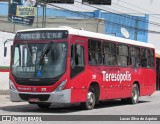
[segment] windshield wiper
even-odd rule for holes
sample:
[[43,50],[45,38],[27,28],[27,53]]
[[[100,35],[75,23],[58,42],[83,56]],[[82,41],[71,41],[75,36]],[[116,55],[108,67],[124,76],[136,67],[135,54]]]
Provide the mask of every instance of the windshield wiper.
[[27,48],[27,49],[29,52],[31,59],[30,61],[30,58],[27,62],[26,64],[27,66],[29,62],[34,60],[32,60],[33,59],[33,57],[30,50],[29,51],[29,47],[26,40],[25,44]]
[[44,60],[45,62],[44,58],[46,54],[47,55],[51,49],[52,45],[52,42],[48,42],[50,43],[46,44],[45,48],[44,48],[40,57],[39,66],[40,64],[43,68],[44,63],[45,64]]

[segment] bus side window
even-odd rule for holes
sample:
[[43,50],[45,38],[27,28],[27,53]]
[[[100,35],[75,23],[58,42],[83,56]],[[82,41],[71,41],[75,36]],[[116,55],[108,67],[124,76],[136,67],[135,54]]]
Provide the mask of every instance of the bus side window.
[[128,66],[129,64],[129,57],[128,50],[128,46],[123,44],[119,44],[117,48],[117,56],[118,54],[117,58],[118,66]]
[[95,40],[90,39],[88,42],[88,63],[91,65],[101,65],[102,63],[102,52],[101,45],[101,41]]
[[82,46],[80,45],[76,45],[75,48],[75,65],[80,66],[84,66],[84,50]]
[[151,67],[154,67],[154,50],[150,50],[150,55]]
[[150,50],[146,48],[141,48],[141,66],[144,67],[150,67],[151,66],[150,63]]
[[70,62],[71,70],[70,77],[72,78],[76,76],[78,74],[83,71],[85,67],[84,64],[84,47],[78,44],[72,44],[71,47],[71,55]]
[[73,56],[74,52],[74,45],[71,45],[71,55],[70,62],[71,68],[74,68],[74,54]]
[[140,65],[140,48],[139,48],[135,46],[130,46],[130,63],[132,66],[133,67],[139,67]]
[[113,66],[117,64],[116,61],[116,44],[115,43],[105,42],[103,44],[103,64],[106,66]]

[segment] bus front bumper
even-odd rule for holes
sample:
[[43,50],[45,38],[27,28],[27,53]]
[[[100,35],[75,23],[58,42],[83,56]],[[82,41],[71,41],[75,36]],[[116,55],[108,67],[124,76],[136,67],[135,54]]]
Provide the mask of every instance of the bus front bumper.
[[[10,100],[13,102],[19,102],[23,101],[34,102],[32,103],[37,102],[43,102],[55,104],[58,103],[70,103],[71,99],[71,89],[65,89],[67,90],[63,90],[59,92],[46,93],[42,93],[26,92],[19,92],[10,90]],[[29,100],[33,100],[35,99],[39,99],[39,101],[31,101]]]

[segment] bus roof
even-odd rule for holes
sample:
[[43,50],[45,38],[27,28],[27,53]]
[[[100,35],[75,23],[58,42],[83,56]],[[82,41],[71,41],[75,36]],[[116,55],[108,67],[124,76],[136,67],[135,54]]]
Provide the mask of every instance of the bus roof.
[[67,30],[69,33],[70,34],[81,36],[98,39],[110,41],[114,41],[116,42],[129,44],[134,45],[147,47],[151,48],[155,48],[156,47],[152,44],[139,41],[132,40],[124,38],[122,38],[118,37],[105,34],[97,33],[83,30],[71,28],[72,27],[62,27],[60,28],[39,28],[29,29],[16,31],[18,32],[16,33],[21,32],[37,31],[44,31],[45,29],[45,31],[49,30],[47,31],[56,30]]

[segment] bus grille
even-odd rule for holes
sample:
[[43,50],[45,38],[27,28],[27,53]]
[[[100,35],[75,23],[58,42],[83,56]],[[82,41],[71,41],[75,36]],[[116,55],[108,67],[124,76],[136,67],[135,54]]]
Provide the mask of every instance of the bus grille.
[[35,81],[31,81],[27,79],[26,80],[24,79],[19,79],[21,80],[16,80],[16,83],[20,85],[34,86],[48,86],[53,85],[59,80],[48,80],[50,79],[45,80]]
[[37,78],[38,79],[34,78],[33,79],[27,78],[18,78],[14,76],[14,78],[17,84],[21,85],[34,86],[50,86],[55,84],[62,76],[61,74],[60,76],[53,78],[41,78],[43,79]]

